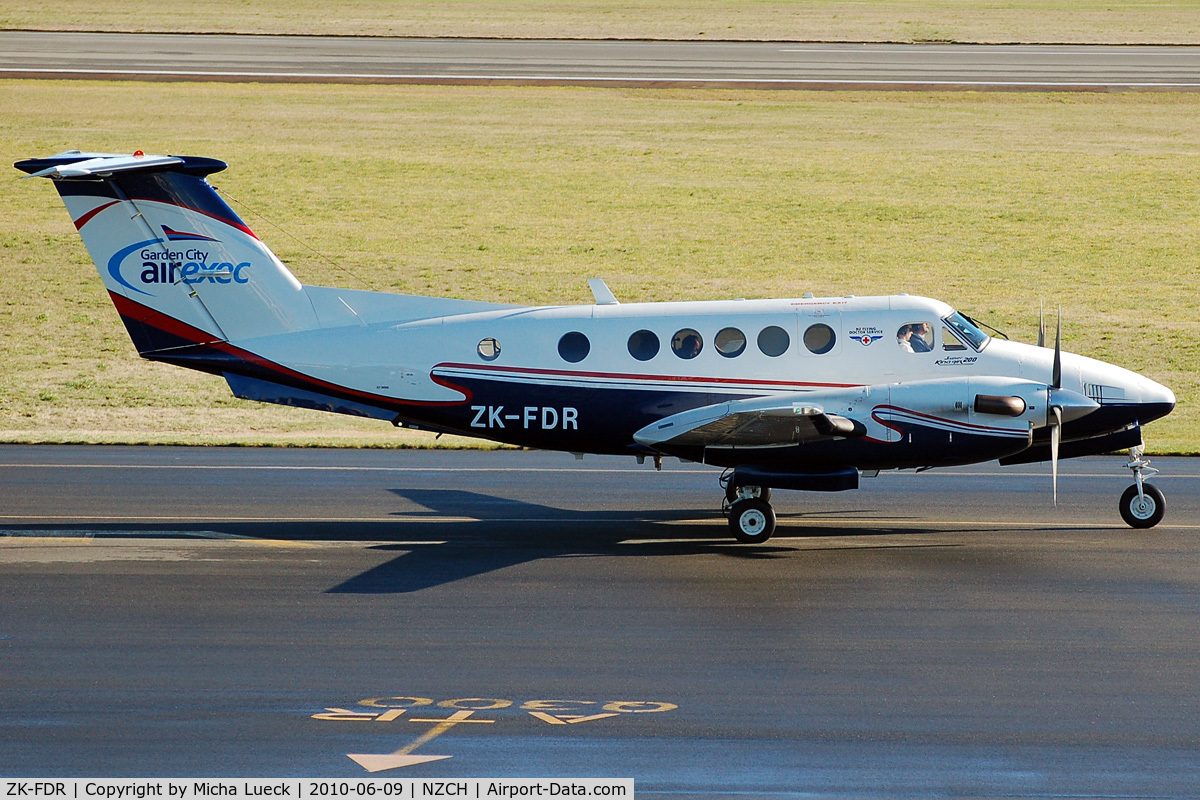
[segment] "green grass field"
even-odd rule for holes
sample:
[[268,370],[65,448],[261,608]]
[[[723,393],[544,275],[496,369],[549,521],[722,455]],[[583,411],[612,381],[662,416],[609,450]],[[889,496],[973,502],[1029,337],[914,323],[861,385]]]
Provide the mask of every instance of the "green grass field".
[[634,38],[880,42],[979,42],[1200,44],[1200,3],[1195,0],[1138,0],[1113,3],[1093,0],[742,0],[642,0],[618,3],[593,0],[344,0],[337,3],[317,0],[166,0],[156,3],[132,3],[120,0],[62,0],[50,6],[40,0],[7,0],[0,9],[0,28],[14,29],[353,35],[560,38]]
[[[1156,451],[1200,452],[1200,268],[1200,94],[819,93],[601,89],[61,82],[0,82],[0,136],[7,161],[74,148],[208,155],[232,165],[211,181],[304,282],[533,304],[587,302],[586,277],[603,276],[622,300],[650,300],[910,292],[939,297],[1028,341],[1035,336],[1039,302],[1064,308],[1066,349],[1122,364],[1172,386],[1181,400],[1175,414],[1147,430]],[[385,424],[233,400],[220,379],[139,361],[56,194],[44,181],[20,181],[14,169],[0,189],[0,440],[386,444],[399,434]]]

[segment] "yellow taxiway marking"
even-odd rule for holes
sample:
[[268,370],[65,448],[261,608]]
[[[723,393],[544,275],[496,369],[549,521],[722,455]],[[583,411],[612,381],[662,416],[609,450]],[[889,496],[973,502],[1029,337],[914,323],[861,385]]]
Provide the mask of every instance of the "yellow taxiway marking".
[[[204,516],[186,517],[127,515],[0,515],[0,520],[21,521],[30,524],[45,522],[168,522],[177,524],[270,522],[282,524],[311,522],[338,523],[388,522],[405,525],[421,524],[474,523],[503,524],[555,524],[559,525],[641,523],[669,526],[702,525],[706,526],[724,524],[723,518],[715,514],[709,517],[673,520],[651,519],[634,515],[625,518],[603,517],[569,517],[564,519],[544,517],[485,518],[462,516],[406,516],[402,514],[377,517],[307,517],[299,518],[277,517]],[[859,516],[796,518],[784,511],[780,516],[781,534],[785,536],[788,527],[858,526],[923,527],[934,526],[945,527],[951,530],[1001,528],[1028,529],[1056,528],[1125,530],[1126,526],[1112,522],[1060,521],[1049,518],[1033,521],[864,517]],[[1155,526],[1157,530],[1171,529],[1190,530],[1200,529],[1200,524],[1165,523]],[[683,541],[673,538],[627,540],[625,544],[645,544]],[[446,542],[387,542],[389,544],[442,544]],[[221,538],[258,540],[254,537],[230,536]],[[219,538],[214,536],[194,538]]]
[[316,543],[304,541],[280,539],[245,538],[229,540],[239,543],[272,547],[284,547],[307,548],[317,546]]
[[[247,464],[243,465],[181,464],[57,464],[35,463],[0,463],[0,469],[62,469],[191,470],[233,470],[319,472],[383,472],[406,473],[465,473],[494,472],[560,473],[566,469],[579,470],[595,473],[645,473],[649,467],[603,468],[594,468],[586,466],[555,467],[436,467],[345,466],[329,465],[269,465]],[[715,469],[670,469],[671,473],[717,475]]]
[[74,529],[52,530],[25,530],[0,528],[0,543],[17,544],[91,544],[102,538],[107,544],[132,540],[167,539],[179,543],[202,541],[223,541],[281,547],[295,546],[304,547],[337,545],[364,548],[377,546],[402,547],[435,546],[448,544],[448,540],[425,540],[415,541],[393,540],[279,540],[208,531],[134,530],[96,530]]
[[349,757],[369,772],[377,772],[424,763],[452,758],[448,755],[417,755],[394,753],[392,754],[347,754]]
[[561,715],[557,716],[538,711],[532,711],[528,713],[534,717],[550,724],[562,725],[565,724],[574,724],[598,720],[606,718],[619,716],[617,713],[606,713],[590,715]]
[[[368,772],[378,772],[452,757],[447,755],[414,755],[413,751],[460,724],[493,724],[498,720],[473,718],[475,712],[507,709],[520,702],[519,710],[528,712],[531,717],[551,725],[569,725],[624,716],[672,711],[679,707],[673,703],[660,701],[532,699],[524,701],[499,698],[474,697],[443,700],[435,704],[434,698],[410,696],[393,696],[362,699],[358,704],[373,709],[382,709],[382,713],[337,707],[326,707],[324,712],[312,715],[314,720],[369,722],[395,722],[410,710],[421,709],[420,713],[436,712],[436,708],[455,709],[449,717],[410,717],[407,722],[434,724],[433,728],[407,745],[390,753],[372,754],[346,754]],[[585,713],[598,705],[599,713]]]
[[[19,520],[77,522],[135,522],[208,523],[220,522],[229,523],[257,522],[296,523],[312,522],[316,523],[399,522],[478,522],[479,518],[462,516],[439,516],[435,517],[417,516],[410,518],[396,515],[372,517],[261,517],[235,516],[186,516],[120,515],[71,515],[5,514],[0,516],[0,520]],[[535,521],[531,520],[511,520],[516,521]]]
[[[449,717],[440,719],[432,718],[411,718],[409,722],[420,723],[436,723],[433,728],[409,744],[389,754],[346,754],[353,760],[369,772],[375,772],[393,769],[405,766],[450,758],[448,755],[429,755],[413,756],[413,751],[459,724],[470,723],[493,724],[496,720],[471,719],[474,710],[459,710]],[[403,713],[403,709],[396,709],[400,712],[393,716],[398,716]]]
[[[1058,521],[1051,519],[1032,521],[957,519],[886,518],[880,517],[835,517],[793,518],[785,512],[778,515],[779,528],[771,541],[788,537],[789,530],[835,527],[862,528],[884,527],[922,529],[931,528],[930,533],[949,533],[967,530],[1014,529],[1035,530],[1050,529],[1105,530],[1132,531],[1121,523],[1099,522]],[[637,520],[643,522],[674,526],[723,524],[724,520],[717,516],[712,519],[697,519],[666,521],[660,520]],[[621,543],[631,545],[715,541],[709,538],[682,539],[677,537],[656,539],[629,539]],[[1151,530],[1200,530],[1200,524],[1183,524],[1161,523]],[[844,535],[833,531],[830,536]]]
[[[633,474],[648,472],[649,467],[592,467],[585,465],[574,465],[566,467],[443,467],[433,466],[409,467],[393,466],[212,464],[130,464],[124,463],[60,464],[10,462],[0,464],[0,469],[94,469],[117,470],[200,470],[218,471],[243,470],[297,472],[374,472],[397,473],[472,473],[487,472],[560,473],[566,471],[580,471],[592,473]],[[1048,477],[1049,471],[1019,471],[999,470],[994,472],[975,470],[933,470],[921,473],[910,470],[887,470],[876,477],[910,477],[924,479],[943,477]],[[1061,473],[1060,478],[1075,479],[1111,479],[1122,474],[1116,469],[1111,473]],[[679,467],[663,471],[669,474],[694,474],[717,475],[716,468],[693,468]],[[1159,474],[1158,479],[1200,478],[1200,474],[1171,474]],[[1114,467],[1123,468],[1123,464],[1114,462]]]
[[[371,522],[387,522],[406,526],[418,524],[531,524],[554,525],[604,524],[614,526],[624,523],[650,524],[667,527],[688,526],[725,526],[725,519],[715,514],[709,517],[673,520],[650,519],[636,516],[621,518],[603,517],[533,518],[484,518],[453,516],[416,516],[300,518],[266,517],[203,517],[59,515],[0,515],[0,520],[18,524],[139,522],[184,524],[207,523],[261,523],[294,524],[312,522],[349,524]],[[1108,521],[1061,521],[1049,518],[1034,521],[970,519],[935,519],[838,516],[793,517],[786,512],[779,515],[780,526],[774,540],[787,539],[789,530],[808,530],[816,528],[844,528],[865,529],[884,527],[916,530],[927,529],[929,533],[981,530],[1034,530],[1051,529],[1128,531],[1125,525]],[[49,535],[37,530],[24,531],[0,529],[0,538],[88,538],[96,536],[134,535],[140,538],[169,538],[259,542],[271,545],[290,546],[299,542],[211,532],[165,531],[56,531]],[[622,540],[622,544],[634,546],[645,545],[715,542],[711,537],[678,538],[666,537]],[[445,545],[447,540],[396,541],[381,540],[361,543],[407,546]],[[1200,531],[1200,524],[1160,523],[1153,531]],[[829,536],[843,535],[832,531]]]
[[[377,719],[378,715],[370,712],[362,712],[335,707],[327,707],[326,712],[312,715],[312,719],[334,721],[369,721]],[[403,715],[405,709],[396,709]]]

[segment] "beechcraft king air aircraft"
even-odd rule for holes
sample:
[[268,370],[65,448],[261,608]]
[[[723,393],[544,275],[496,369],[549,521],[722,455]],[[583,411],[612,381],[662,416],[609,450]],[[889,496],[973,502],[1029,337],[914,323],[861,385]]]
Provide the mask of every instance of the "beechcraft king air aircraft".
[[600,280],[591,281],[596,304],[537,308],[302,285],[214,191],[205,178],[227,166],[209,158],[71,152],[15,164],[32,177],[52,178],[138,351],[142,357],[221,375],[240,398],[377,418],[398,425],[483,438],[533,448],[660,458],[670,456],[727,468],[722,477],[732,533],[740,542],[765,542],[775,530],[770,489],[837,491],[857,488],[861,474],[884,470],[961,465],[997,459],[1003,464],[1051,461],[1056,484],[1058,459],[1128,449],[1135,482],[1120,499],[1121,514],[1132,527],[1153,527],[1164,515],[1163,495],[1144,479],[1156,472],[1143,457],[1141,426],[1171,412],[1176,398],[1167,387],[1118,366],[1048,348],[994,338],[944,302],[910,295],[621,304]]

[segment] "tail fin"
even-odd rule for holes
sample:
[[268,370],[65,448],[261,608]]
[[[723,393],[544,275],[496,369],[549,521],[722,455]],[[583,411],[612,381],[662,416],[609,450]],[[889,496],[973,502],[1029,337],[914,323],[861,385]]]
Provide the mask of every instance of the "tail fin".
[[205,178],[227,167],[222,161],[196,157],[97,154],[72,151],[49,158],[25,160],[14,165],[31,176],[52,178],[140,354],[149,355],[181,347],[317,328],[317,316],[303,286],[222,200]]

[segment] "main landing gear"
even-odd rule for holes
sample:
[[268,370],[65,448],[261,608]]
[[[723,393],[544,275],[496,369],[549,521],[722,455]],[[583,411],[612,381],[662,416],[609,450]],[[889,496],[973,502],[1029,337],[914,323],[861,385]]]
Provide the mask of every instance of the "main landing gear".
[[744,464],[726,470],[720,480],[725,493],[723,509],[728,515],[732,534],[739,542],[756,544],[766,541],[774,534],[776,519],[769,502],[772,488],[806,491],[835,492],[858,488],[860,473],[856,468],[846,468],[817,473],[800,472],[766,466]]
[[732,534],[737,541],[748,544],[755,544],[767,541],[774,533],[776,526],[776,517],[773,509],[769,502],[771,491],[769,487],[750,486],[746,485],[735,487],[727,474],[722,479],[729,522]]
[[1161,491],[1144,480],[1160,472],[1149,466],[1150,460],[1143,457],[1144,447],[1140,446],[1130,449],[1130,460],[1125,466],[1133,471],[1136,483],[1127,488],[1122,495],[1119,508],[1122,518],[1131,527],[1141,529],[1153,527],[1161,521],[1165,512],[1165,500]]

